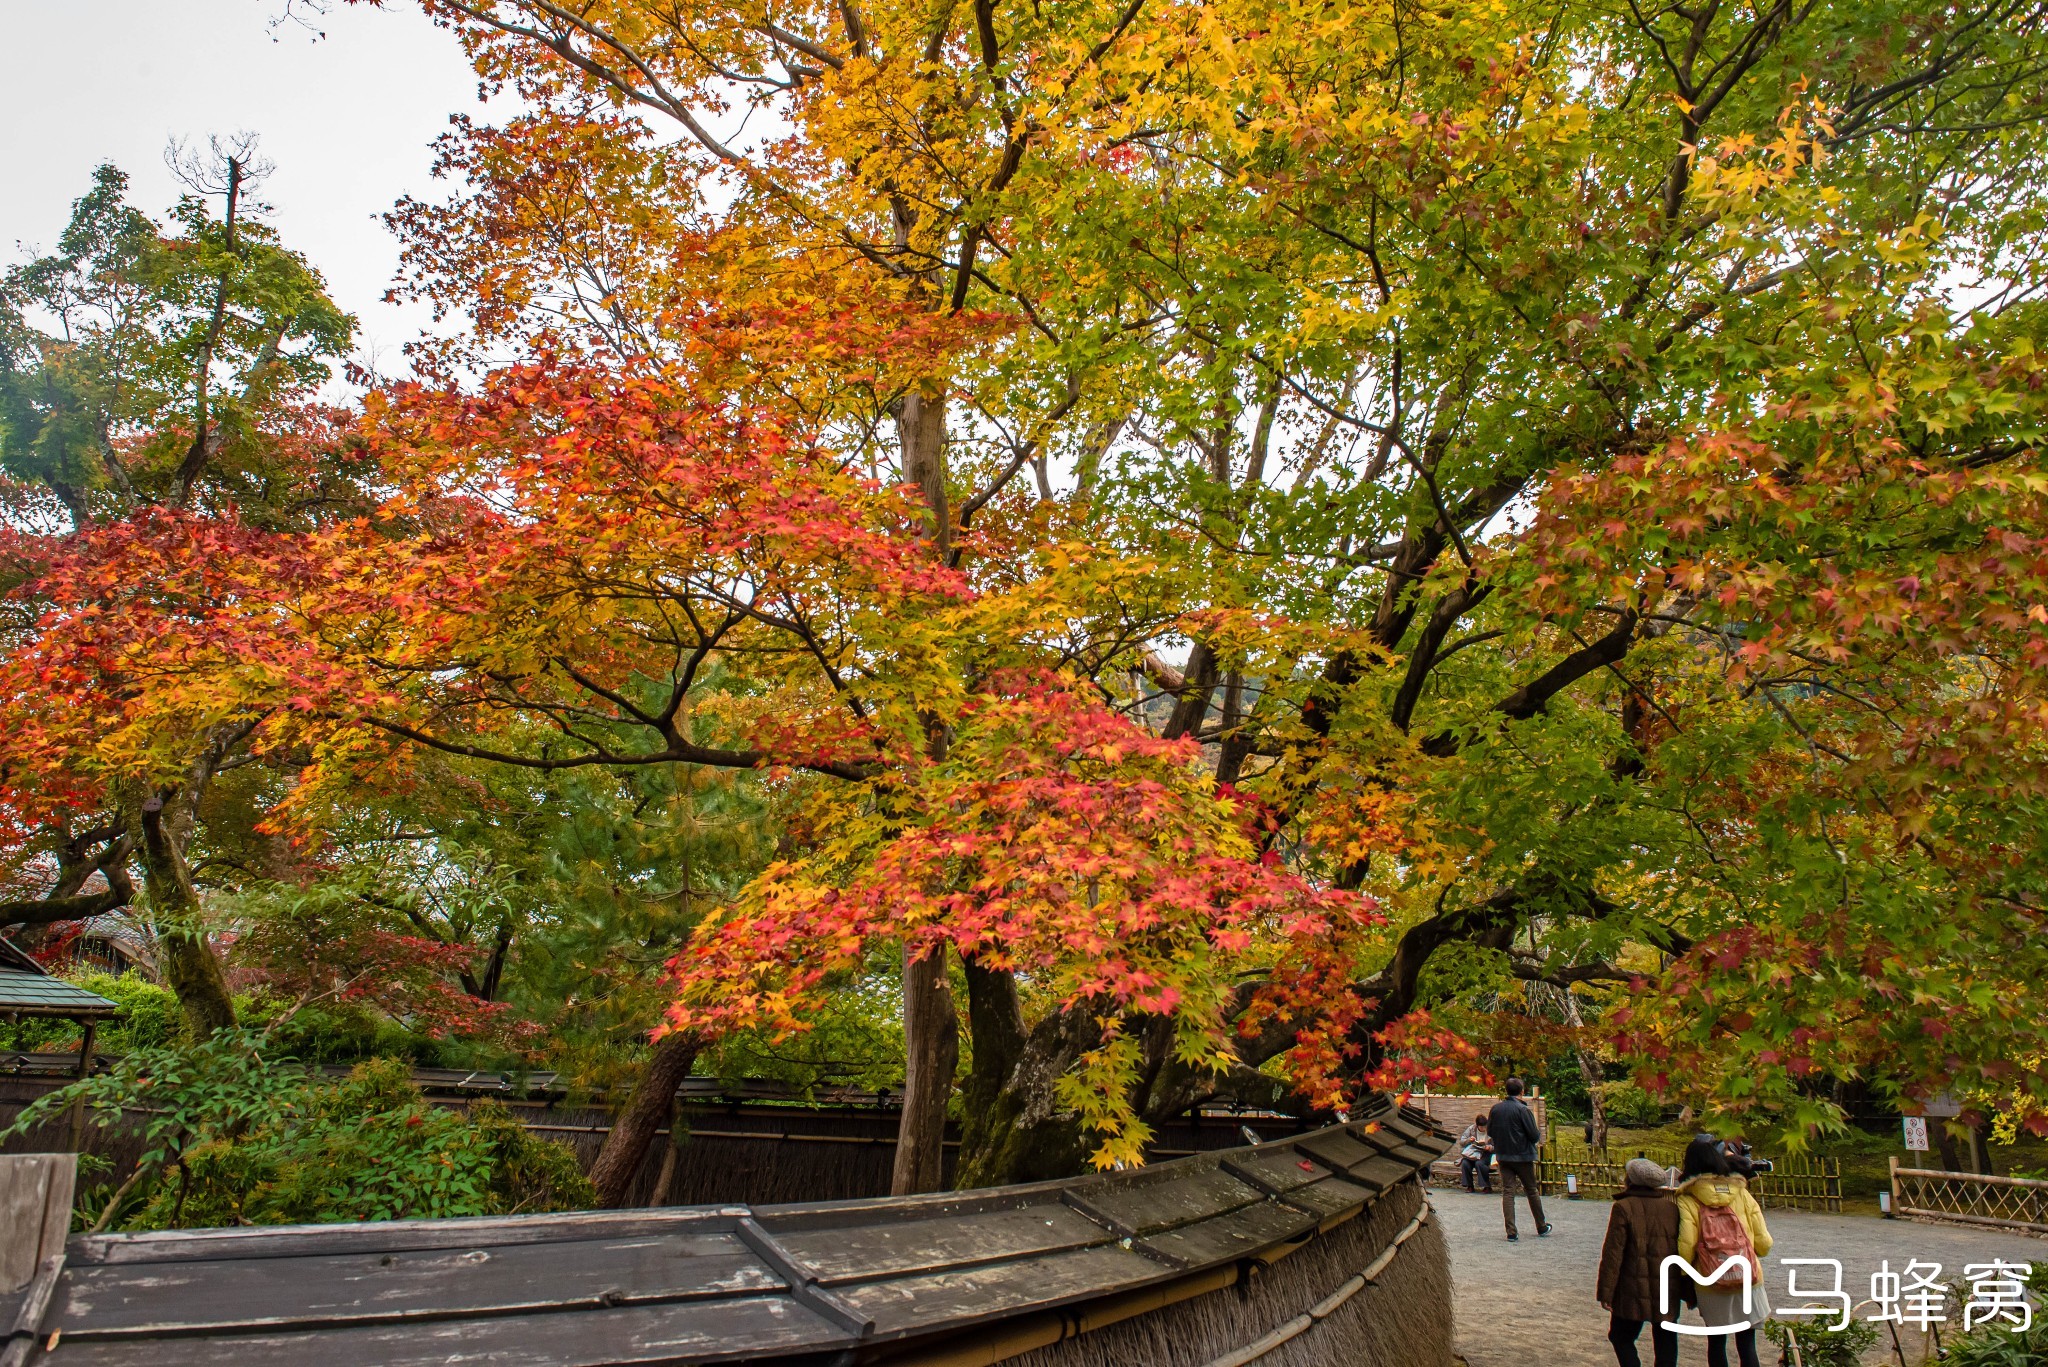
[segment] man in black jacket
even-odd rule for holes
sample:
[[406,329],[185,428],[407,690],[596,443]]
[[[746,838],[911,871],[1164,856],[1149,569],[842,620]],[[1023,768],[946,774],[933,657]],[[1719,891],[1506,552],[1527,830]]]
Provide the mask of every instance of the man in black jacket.
[[1487,1128],[1493,1140],[1496,1164],[1499,1170],[1507,1241],[1518,1241],[1514,1204],[1515,1185],[1519,1181],[1524,1190],[1539,1236],[1547,1236],[1552,1230],[1544,1215],[1537,1178],[1538,1149],[1543,1136],[1530,1108],[1521,1098],[1525,1086],[1520,1078],[1510,1077],[1505,1084],[1505,1097],[1490,1109]]

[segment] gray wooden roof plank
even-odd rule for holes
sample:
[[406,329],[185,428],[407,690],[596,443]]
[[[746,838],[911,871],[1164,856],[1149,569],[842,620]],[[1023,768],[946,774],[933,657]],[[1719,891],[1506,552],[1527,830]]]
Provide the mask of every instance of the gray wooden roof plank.
[[786,1291],[788,1284],[731,1234],[695,1233],[567,1243],[175,1263],[116,1264],[77,1268],[66,1278],[47,1322],[54,1326],[70,1324],[73,1338],[170,1334],[479,1316]]
[[785,1229],[855,1228],[896,1222],[910,1222],[1000,1210],[1014,1210],[1059,1204],[1063,1193],[1074,1184],[1072,1179],[1054,1179],[1041,1182],[981,1190],[932,1192],[909,1196],[861,1198],[824,1203],[782,1203],[751,1207],[751,1215],[763,1228],[779,1234]]
[[947,1219],[805,1229],[785,1224],[774,1235],[793,1262],[823,1285],[835,1286],[1095,1246],[1115,1241],[1118,1235],[1070,1206],[1048,1202],[1018,1209],[978,1211]]
[[1352,1181],[1371,1187],[1377,1194],[1414,1177],[1416,1169],[1414,1165],[1389,1156],[1381,1155],[1374,1157],[1347,1170],[1347,1175]]
[[1077,1186],[1066,1193],[1069,1204],[1126,1235],[1143,1236],[1236,1210],[1263,1200],[1266,1192],[1223,1169],[1220,1161],[1205,1163],[1192,1159],[1133,1174],[1121,1174],[1122,1181],[1100,1181]]
[[1329,1166],[1316,1161],[1295,1144],[1281,1144],[1228,1151],[1223,1155],[1221,1167],[1270,1193],[1283,1194],[1295,1188],[1323,1180],[1333,1171]]
[[844,1288],[840,1293],[848,1303],[875,1322],[874,1338],[882,1339],[958,1331],[1011,1316],[1135,1289],[1182,1275],[1175,1268],[1117,1244],[1066,1251],[1044,1257],[918,1275]]
[[1307,1233],[1318,1225],[1321,1218],[1274,1197],[1254,1205],[1236,1210],[1225,1215],[1188,1224],[1146,1237],[1139,1242],[1144,1250],[1191,1270],[1241,1258]]
[[471,1247],[490,1245],[557,1242],[693,1231],[728,1231],[750,1212],[746,1206],[619,1210],[373,1222],[243,1227],[222,1229],[72,1236],[66,1254],[73,1265],[277,1257]]
[[[267,1261],[282,1271],[242,1282],[229,1299],[151,1320],[142,1295],[128,1310],[130,1332],[116,1321],[65,1338],[66,1360],[95,1367],[87,1354],[117,1343],[216,1344],[204,1361],[318,1367],[340,1362],[548,1364],[724,1360],[832,1350],[865,1340],[943,1335],[1006,1317],[1121,1293],[1287,1243],[1415,1174],[1415,1155],[1446,1139],[1439,1130],[1387,1113],[1280,1144],[1208,1154],[1133,1172],[982,1192],[860,1202],[558,1215],[73,1238],[81,1287],[102,1295],[122,1277],[166,1279],[162,1296],[202,1302],[235,1262]],[[674,1270],[654,1251],[665,1243],[711,1249],[721,1238],[744,1243],[747,1251],[720,1273],[711,1261]],[[676,1348],[660,1325],[697,1326],[729,1318],[740,1346]],[[484,1294],[461,1268],[528,1267],[530,1289]],[[436,1287],[378,1298],[376,1268],[402,1277],[410,1264]],[[444,1346],[423,1356],[382,1354],[409,1334]],[[279,1316],[324,1315],[321,1330],[277,1332]],[[105,1360],[106,1366],[179,1367],[153,1353]],[[773,1336],[790,1323],[806,1326],[787,1349]],[[769,1321],[768,1339],[751,1338],[747,1317]],[[782,1295],[752,1293],[762,1281],[788,1287]],[[526,1355],[540,1341],[557,1345],[540,1358]],[[617,1277],[604,1275],[605,1257],[619,1259]],[[232,1322],[242,1333],[197,1332]],[[1365,1120],[1401,1120],[1368,1133]],[[81,1297],[79,1312],[89,1320],[100,1314]],[[630,1312],[683,1318],[619,1319]],[[316,1274],[295,1294],[293,1277]]]
[[1322,1220],[1366,1204],[1374,1199],[1380,1189],[1364,1185],[1344,1177],[1332,1176],[1327,1179],[1293,1188],[1280,1198],[1288,1204],[1310,1212]]
[[1378,1156],[1381,1151],[1358,1134],[1332,1129],[1301,1137],[1292,1142],[1305,1155],[1337,1171],[1347,1171]]
[[820,1286],[793,1261],[771,1233],[750,1218],[738,1222],[734,1233],[775,1272],[784,1279],[792,1298],[817,1314],[847,1331],[857,1340],[864,1339],[873,1331],[874,1323],[832,1289]]

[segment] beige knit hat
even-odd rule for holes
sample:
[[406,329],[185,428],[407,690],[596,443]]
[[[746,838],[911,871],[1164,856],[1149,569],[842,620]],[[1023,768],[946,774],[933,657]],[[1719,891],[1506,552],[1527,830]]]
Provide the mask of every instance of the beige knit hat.
[[1625,1168],[1625,1177],[1628,1185],[1647,1188],[1662,1188],[1670,1185],[1670,1174],[1667,1168],[1645,1157],[1638,1157],[1628,1161]]

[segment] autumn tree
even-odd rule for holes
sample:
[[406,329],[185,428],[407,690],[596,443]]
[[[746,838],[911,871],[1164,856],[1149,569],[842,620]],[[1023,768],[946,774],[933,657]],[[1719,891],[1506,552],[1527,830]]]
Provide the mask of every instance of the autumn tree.
[[[1111,248],[1090,197],[1125,193],[1135,154],[1117,151],[1104,82],[1143,7],[1100,7],[1046,16],[985,10],[931,15],[839,11],[751,16],[620,7],[570,13],[544,6],[451,4],[432,11],[459,31],[483,74],[518,88],[527,112],[499,128],[466,124],[443,144],[443,169],[469,186],[454,205],[406,204],[398,215],[417,289],[443,306],[468,311],[486,344],[565,332],[623,355],[675,356],[708,309],[732,321],[828,333],[877,308],[903,316],[992,320],[977,349],[929,354],[925,368],[894,366],[884,382],[780,362],[784,400],[838,441],[852,461],[921,491],[928,557],[972,574],[969,528],[1013,516],[1024,471],[1048,500],[1059,465],[1074,464],[1085,486],[1130,412],[1121,388],[1159,353],[1147,344],[1175,324],[1111,282],[1079,293],[1068,287],[1074,261]],[[905,973],[910,1066],[900,1187],[931,1185],[938,1170],[938,1124],[953,1070],[955,1013],[940,972],[943,956]],[[769,133],[752,139],[714,127],[742,107],[765,111]],[[925,740],[935,759],[948,743],[941,727]],[[1005,973],[971,981],[1009,990]]]
[[[75,208],[55,254],[13,268],[0,285],[0,463],[7,481],[8,636],[0,693],[12,741],[0,778],[10,829],[10,870],[25,892],[0,908],[0,922],[47,924],[126,906],[137,864],[165,975],[199,1034],[234,1022],[222,969],[208,942],[189,854],[217,776],[250,761],[250,740],[265,718],[219,671],[223,620],[241,615],[285,578],[264,542],[363,502],[361,481],[337,455],[339,430],[310,400],[352,338],[354,322],[328,299],[313,268],[280,244],[254,191],[265,169],[245,139],[172,158],[189,187],[167,229],[126,203],[126,177],[105,166]],[[236,628],[235,668],[261,668],[242,653]]]
[[[1282,6],[769,11],[449,2],[430,6],[527,108],[505,127],[464,126],[443,148],[456,203],[402,209],[416,286],[502,344],[565,336],[662,365],[723,345],[780,427],[919,493],[933,579],[915,611],[953,635],[906,675],[908,608],[744,620],[793,635],[781,743],[726,746],[712,763],[790,762],[863,786],[871,764],[944,763],[992,663],[1064,669],[1162,742],[1190,741],[1265,814],[1259,848],[1318,885],[1376,892],[1401,932],[1353,984],[1352,1068],[1375,1066],[1385,1033],[1421,1005],[1431,958],[1454,943],[1495,955],[1501,971],[1566,987],[1628,979],[1631,944],[1681,955],[1681,973],[1752,973],[1769,993],[1842,836],[1817,814],[1893,831],[1918,751],[1845,748],[1817,715],[1831,707],[1940,724],[1992,646],[2024,660],[2033,598],[1999,599],[1955,548],[1995,532],[2008,557],[2032,546],[2039,16],[2025,3],[1956,8],[1929,19],[1888,6],[1347,8],[1308,16]],[[1740,651],[1771,631],[1744,583],[1834,593],[1810,539],[1753,540],[1723,503],[1791,480],[1856,547],[1877,579],[1912,560],[1886,497],[1950,511],[1893,591],[1957,604],[1954,633],[1910,642],[1897,603],[1771,676],[1745,674]],[[983,1096],[1034,1113],[1076,1060],[1067,998],[1011,1012],[1016,976],[961,942]],[[493,705],[623,727],[650,744],[572,730],[547,763],[699,762],[662,706],[562,665],[497,675]],[[928,1183],[952,1017],[935,976],[911,975],[907,1184]],[[1874,923],[1835,905],[1844,965],[1947,913],[1975,879],[1919,829],[1905,847],[1859,834],[1858,858],[1901,888],[1881,850],[1915,851],[1954,872]],[[1812,1021],[1700,1008],[1712,986],[1678,1018],[1725,1054],[1730,1087]],[[1977,938],[1942,952],[1942,993],[1994,991],[1954,976],[1957,959],[2018,933],[1999,908],[2029,916],[2032,842],[2019,840]],[[1200,1097],[1155,1054],[1117,1102],[1141,1123]],[[844,741],[869,727],[883,687],[898,749],[881,761],[811,735],[829,697]],[[2006,668],[1976,705],[2013,718],[2007,754],[2030,754],[2027,676]],[[1799,1108],[1798,1076],[1882,1066],[1868,1044],[1803,1059],[1773,1101]],[[1251,1020],[1236,1063],[1253,1069],[1299,1041]],[[678,634],[677,647],[726,649],[718,618]],[[1840,1001],[1899,989],[1845,966]],[[1778,948],[1751,958],[1718,937],[1766,930]],[[566,414],[571,428],[613,415],[594,394]],[[1993,1030],[1948,1070],[1996,1062]],[[910,357],[903,340],[940,324],[947,343]],[[1788,862],[1729,861],[1729,840]],[[1922,1086],[1933,1054],[1889,1081]],[[481,747],[419,726],[417,743]],[[893,357],[845,345],[862,330]]]
[[46,834],[52,897],[73,897],[125,839],[161,916],[181,909],[176,808],[246,753],[307,761],[276,820],[315,824],[357,784],[395,791],[419,755],[531,774],[750,771],[788,795],[781,858],[717,906],[675,968],[684,1000],[601,1166],[614,1198],[707,1030],[803,1027],[810,1004],[887,955],[901,955],[907,1091],[897,1188],[934,1186],[962,1015],[973,1040],[964,1175],[995,1182],[1138,1155],[1149,1126],[1224,1087],[1295,1085],[1318,1107],[1470,1059],[1431,1027],[1448,956],[1597,1005],[1648,1081],[1706,1104],[1823,1124],[1828,1079],[1863,1076],[1907,1101],[1942,1082],[2039,1099],[2023,985],[2038,974],[2042,475],[2038,467],[2042,16],[2035,5],[1485,6],[1075,5],[886,10],[428,0],[522,111],[500,127],[464,123],[442,147],[455,201],[400,206],[411,287],[475,324],[369,407],[358,436],[380,483],[345,522],[251,490],[243,462],[294,449],[249,378],[328,344],[235,292],[268,239],[193,209],[216,285],[170,329],[164,403],[106,410],[115,466],[10,372],[7,461],[65,536],[27,541],[9,694],[36,741],[6,775],[24,823],[107,810]]
[[[1910,1094],[1940,1078],[2008,1069],[2011,1018],[1967,1003],[1997,993],[1977,964],[2027,958],[2037,843],[1999,833],[1997,872],[1981,863],[1983,830],[1944,846],[1920,829],[1933,793],[1983,815],[2027,792],[2037,734],[1989,720],[2034,715],[2031,548],[2038,533],[2037,279],[2039,15],[2029,6],[1962,7],[1927,25],[1879,6],[1461,12],[1348,22],[1319,45],[1249,12],[1233,60],[1264,73],[1257,110],[1195,62],[1156,108],[1186,113],[1321,246],[1322,281],[1256,368],[1313,414],[1360,436],[1364,521],[1309,582],[1340,599],[1356,587],[1366,647],[1283,661],[1292,688],[1265,688],[1250,749],[1278,749],[1271,792],[1310,823],[1325,800],[1412,793],[1433,859],[1391,870],[1403,891],[1436,893],[1368,984],[1367,1032],[1411,1009],[1433,951],[1463,941],[1503,951],[1506,967],[1563,982],[1626,978],[1615,962],[1631,941],[1683,954],[1658,1020],[1693,1043],[1687,1066],[1650,1073],[1708,1099],[1821,1119],[1816,1077],[1871,1070]],[[2001,728],[1982,806],[1953,784],[1972,771],[1947,748],[1938,785],[1922,735],[1967,734],[1959,713]],[[1810,1014],[1791,976],[1832,956],[1842,990]],[[1300,521],[1275,522],[1264,556],[1304,559]],[[1881,968],[1910,927],[1944,927],[1899,968]],[[1901,1011],[1897,971],[1948,1004]],[[1769,1011],[1732,1007],[1743,983],[1768,983]],[[1932,1019],[1951,1009],[1972,1017],[1968,1048]],[[1840,880],[1845,865],[1892,891],[1869,900]],[[1838,619],[1808,633],[1773,623],[1777,613]],[[1333,876],[1371,886],[1385,874],[1355,862]],[[1654,1031],[1627,1041],[1647,1060],[1668,1047]],[[1300,578],[1266,589],[1299,614]],[[1775,518],[1756,502],[1783,495],[1804,507]],[[1948,1044],[1899,1052],[1926,1027]],[[1957,615],[1922,634],[1930,601]]]
[[[411,747],[537,773],[660,766],[787,770],[845,790],[819,799],[806,823],[857,861],[906,838],[902,827],[938,796],[937,776],[1005,766],[1019,737],[986,751],[971,741],[980,718],[1015,714],[1016,669],[1046,661],[1033,635],[1065,623],[1087,587],[1117,567],[1076,550],[1010,592],[976,591],[965,574],[933,563],[918,503],[861,475],[787,410],[706,395],[734,381],[720,328],[693,367],[623,368],[559,358],[492,376],[475,396],[409,388],[375,401],[369,448],[404,494],[361,534],[317,538],[323,580],[299,595],[290,611],[322,665],[301,705],[345,725],[319,750],[300,799],[406,765]],[[1134,1008],[1181,1015],[1175,1061],[1191,1071],[1228,1051],[1215,996],[1259,934],[1329,939],[1339,955],[1369,904],[1323,894],[1254,856],[1256,808],[1200,797],[1191,744],[1157,742],[1115,714],[1049,683],[1029,696],[1073,699],[1070,721],[1102,735],[1092,761],[1107,768],[1084,784],[1056,767],[1016,816],[1083,820],[1092,805],[1120,821],[1193,823],[1124,833],[1114,850],[1054,844],[1040,896],[1064,876],[1094,879],[1099,912],[1046,908],[1038,956],[1106,941],[1063,918],[1116,915],[1127,879],[1161,889],[1140,900],[1124,938],[1166,913],[1195,921],[1169,933],[1214,941],[1215,963],[1181,945],[1124,974],[1083,969],[1066,987],[1108,1017],[1075,1035],[1087,1050],[1131,1066],[1109,1016]],[[709,1009],[677,1020],[679,1048],[707,1027],[785,1025],[785,1017],[718,999],[737,985],[708,972]],[[1007,974],[1004,945],[974,935],[970,917],[958,929],[910,943],[916,962],[950,942]],[[835,932],[843,970],[904,929],[871,915],[867,926]],[[1147,843],[1188,844],[1187,864],[1147,873]],[[1112,1092],[1106,1103],[1131,1157],[1145,1134]],[[912,352],[933,344],[914,316],[894,343]],[[730,919],[741,954],[763,954]],[[792,949],[793,931],[764,932]]]
[[[444,146],[444,164],[477,188],[451,215],[440,206],[408,205],[401,212],[424,293],[470,312],[487,334],[522,333],[547,306],[621,354],[664,354],[708,299],[805,314],[821,327],[874,296],[941,318],[987,302],[989,273],[1013,276],[1014,254],[1034,219],[1051,226],[1085,185],[1086,148],[1058,147],[1054,133],[1097,100],[1103,63],[1126,37],[1140,5],[1095,5],[1051,15],[835,11],[741,14],[720,9],[453,3],[428,10],[458,31],[484,77],[517,90],[528,112],[500,129],[466,126]],[[1059,420],[1083,412],[1083,366],[1054,362],[956,372],[950,363],[898,375],[886,391],[852,394],[833,379],[805,398],[824,414],[867,431],[869,464],[884,462],[924,500],[928,554],[940,564],[959,564],[958,532],[1029,465],[1046,488],[1049,445]],[[900,1189],[922,1188],[937,1180],[939,1133],[955,1059],[955,1010],[939,963],[904,964],[909,1061]],[[1044,291],[1033,263],[996,294],[1027,299]],[[727,130],[737,110],[761,114],[766,135]],[[1115,336],[1115,323],[1098,319],[1080,333]],[[1027,354],[1061,340],[1030,334]]]

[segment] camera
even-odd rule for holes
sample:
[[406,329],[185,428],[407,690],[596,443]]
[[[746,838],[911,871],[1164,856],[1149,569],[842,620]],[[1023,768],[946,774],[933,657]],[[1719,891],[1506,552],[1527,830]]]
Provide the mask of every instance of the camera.
[[1725,1147],[1731,1171],[1746,1178],[1772,1172],[1775,1168],[1771,1159],[1755,1157],[1750,1145],[1743,1141],[1730,1141]]

